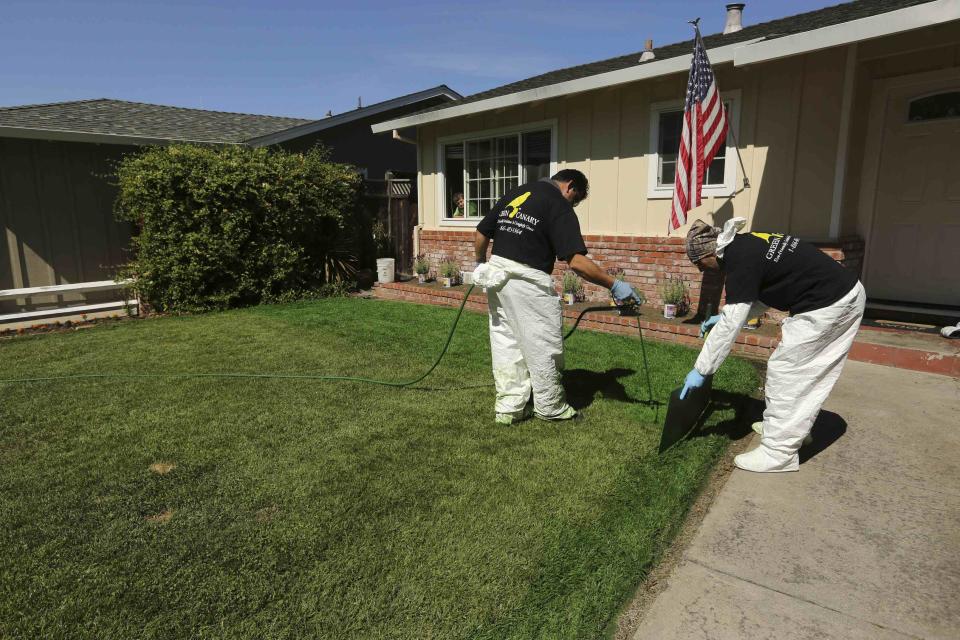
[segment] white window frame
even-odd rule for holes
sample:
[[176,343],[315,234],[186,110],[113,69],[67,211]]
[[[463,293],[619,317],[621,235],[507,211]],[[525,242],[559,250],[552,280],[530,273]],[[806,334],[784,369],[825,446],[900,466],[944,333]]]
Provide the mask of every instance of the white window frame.
[[[446,172],[444,147],[449,144],[463,144],[465,150],[467,143],[492,138],[514,134],[519,134],[546,130],[550,130],[550,176],[558,172],[558,128],[556,119],[531,123],[527,123],[506,127],[476,131],[461,134],[439,137],[436,142],[435,156],[437,160],[438,172],[435,197],[438,225],[446,227],[462,227],[475,228],[482,218],[460,219],[450,218],[446,193]],[[522,179],[522,162],[523,158],[522,139],[518,147],[518,176]]]
[[[741,95],[740,90],[721,91],[721,97],[728,106],[729,126],[734,135],[727,134],[726,157],[723,183],[715,185],[702,185],[702,196],[729,197],[735,192],[739,166],[736,146],[733,142],[734,137],[739,138],[739,130]],[[650,104],[650,121],[649,150],[647,155],[648,177],[647,198],[652,199],[672,199],[674,194],[674,185],[658,186],[659,152],[659,124],[660,114],[672,111],[683,110],[684,100],[669,100]]]

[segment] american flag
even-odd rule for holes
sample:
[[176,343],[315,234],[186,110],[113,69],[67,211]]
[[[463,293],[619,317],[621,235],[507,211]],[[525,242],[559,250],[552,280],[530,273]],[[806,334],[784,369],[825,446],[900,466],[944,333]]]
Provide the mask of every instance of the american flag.
[[675,184],[670,223],[670,231],[674,230],[686,223],[686,212],[701,204],[701,190],[706,170],[726,136],[728,125],[728,120],[700,34],[697,28],[691,68],[687,88],[678,161],[675,176]]

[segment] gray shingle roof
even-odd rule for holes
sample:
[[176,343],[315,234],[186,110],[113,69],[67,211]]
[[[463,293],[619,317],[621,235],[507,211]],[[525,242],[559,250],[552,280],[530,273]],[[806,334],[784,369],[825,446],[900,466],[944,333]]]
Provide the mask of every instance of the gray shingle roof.
[[[726,35],[716,34],[703,37],[705,46],[710,48],[762,38],[769,39],[791,35],[872,16],[929,2],[934,0],[859,0],[758,24],[745,26],[741,31]],[[483,100],[640,65],[639,59],[642,51],[587,64],[557,70],[468,96],[463,99],[421,111],[420,113],[432,112]],[[656,62],[691,53],[693,46],[693,39],[655,48]]]
[[308,123],[313,120],[304,119],[212,111],[132,102],[108,99],[87,100],[0,108],[0,127],[8,127],[102,135],[109,135],[177,141],[221,143],[238,143]]

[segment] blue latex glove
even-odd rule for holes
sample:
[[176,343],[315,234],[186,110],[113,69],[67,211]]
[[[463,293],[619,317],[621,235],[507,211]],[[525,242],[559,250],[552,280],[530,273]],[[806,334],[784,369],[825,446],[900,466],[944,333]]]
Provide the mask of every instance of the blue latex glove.
[[684,382],[684,386],[679,396],[681,400],[685,398],[687,394],[690,390],[702,387],[705,381],[705,377],[699,373],[696,369],[692,369],[687,375]]
[[701,323],[699,337],[703,338],[706,334],[712,327],[718,323],[721,317],[720,315],[713,315]]
[[632,299],[635,303],[639,304],[643,301],[634,291],[628,283],[622,280],[616,280],[610,290],[614,298],[618,303],[622,303],[628,300]]

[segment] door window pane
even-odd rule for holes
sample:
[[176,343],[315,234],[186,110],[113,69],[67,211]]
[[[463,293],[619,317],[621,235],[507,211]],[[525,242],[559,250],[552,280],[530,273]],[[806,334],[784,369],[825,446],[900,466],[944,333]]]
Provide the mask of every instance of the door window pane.
[[953,91],[916,99],[910,103],[908,118],[910,122],[916,122],[937,119],[960,117],[960,91]]

